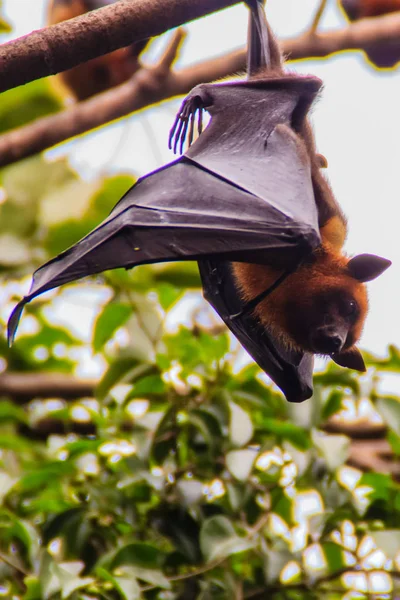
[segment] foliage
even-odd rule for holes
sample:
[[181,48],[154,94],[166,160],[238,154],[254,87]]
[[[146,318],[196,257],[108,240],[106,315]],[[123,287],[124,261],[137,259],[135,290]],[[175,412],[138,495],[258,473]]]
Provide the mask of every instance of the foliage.
[[[400,550],[400,487],[390,476],[380,473],[364,473],[346,465],[350,441],[345,435],[327,435],[322,428],[328,419],[350,410],[361,413],[374,405],[388,426],[387,436],[396,456],[400,455],[399,399],[379,394],[379,374],[400,371],[399,350],[391,346],[385,361],[368,354],[369,374],[364,379],[332,365],[315,377],[315,397],[302,405],[289,405],[253,364],[239,368],[240,353],[228,334],[213,322],[212,314],[193,311],[187,327],[169,328],[173,314],[184,312],[184,290],[199,288],[196,265],[188,263],[110,272],[83,288],[102,292],[102,306],[93,327],[90,342],[56,324],[45,299],[28,306],[16,344],[10,349],[0,339],[0,357],[3,369],[33,373],[63,372],[72,376],[89,354],[102,358],[105,371],[91,398],[35,398],[20,406],[11,395],[3,398],[0,407],[0,596],[17,600],[135,600],[217,600],[270,598],[277,600],[364,598],[372,591],[377,599],[399,591]],[[26,285],[11,283],[81,237],[107,215],[117,199],[135,181],[131,175],[108,176],[94,182],[83,181],[64,159],[50,162],[39,156],[1,170],[0,245],[3,309],[1,315],[3,327],[15,297]],[[11,98],[0,110],[5,128],[58,108],[50,90],[40,82],[17,92],[22,104],[33,102],[26,112]]]
[[[277,391],[266,385],[254,364],[235,372],[236,351],[225,331],[214,333],[198,323],[172,332],[163,325],[182,297],[184,285],[194,283],[191,269],[178,266],[168,265],[106,274],[113,295],[98,316],[93,328],[93,352],[101,352],[109,364],[93,398],[37,400],[22,408],[4,400],[0,417],[1,567],[2,590],[6,596],[28,600],[68,598],[76,600],[134,598],[168,599],[189,598],[342,598],[348,589],[392,591],[398,580],[389,573],[400,568],[399,550],[400,488],[389,476],[376,473],[364,474],[346,465],[350,440],[344,435],[326,435],[321,429],[324,421],[352,402],[356,406],[367,401],[355,375],[333,366],[317,376],[314,399],[299,406],[289,405]],[[14,368],[74,371],[74,359],[59,359],[53,349],[62,343],[68,350],[84,343],[46,321],[43,303],[35,303],[30,310],[38,328],[35,335],[21,335],[10,355],[3,352]],[[398,437],[398,399],[379,397],[376,378],[369,377],[370,394]],[[46,435],[48,423],[58,423],[58,434]],[[38,359],[37,345],[48,349],[47,360]],[[372,374],[382,364],[369,356]]]

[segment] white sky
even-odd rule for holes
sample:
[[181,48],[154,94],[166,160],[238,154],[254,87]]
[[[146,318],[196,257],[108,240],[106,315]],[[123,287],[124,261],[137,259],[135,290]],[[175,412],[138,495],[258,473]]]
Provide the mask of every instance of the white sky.
[[[366,63],[360,52],[341,53],[330,59],[297,63],[289,68],[315,74],[322,78],[325,85],[322,96],[313,111],[318,149],[327,157],[329,165],[327,173],[336,195],[349,221],[349,234],[346,249],[351,254],[366,252],[379,254],[393,260],[393,266],[380,278],[369,285],[371,307],[361,346],[383,355],[388,343],[400,344],[399,290],[400,272],[400,217],[400,66],[396,71],[378,72]],[[86,176],[105,171],[129,170],[140,176],[174,158],[167,148],[168,132],[179,102],[168,102],[155,109],[134,116],[107,130],[62,145],[54,152],[70,155],[74,165]],[[184,65],[226,52],[245,43],[247,26],[247,11],[241,4],[187,26],[189,33],[179,64]],[[271,25],[280,37],[293,36],[306,27],[319,0],[268,0],[267,12]],[[13,38],[43,26],[46,2],[42,0],[3,0],[5,11],[14,28]],[[336,6],[336,0],[330,0],[321,28],[331,29],[343,25],[343,19]],[[152,51],[161,49],[166,40],[159,40]]]

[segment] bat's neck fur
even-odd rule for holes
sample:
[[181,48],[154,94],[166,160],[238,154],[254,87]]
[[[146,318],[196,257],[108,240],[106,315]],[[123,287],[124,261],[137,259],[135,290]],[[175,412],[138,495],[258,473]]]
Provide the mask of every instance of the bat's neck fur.
[[[311,254],[309,258],[273,292],[255,308],[253,315],[287,348],[298,351],[310,350],[302,339],[303,335],[301,331],[306,321],[312,322],[319,315],[315,315],[318,297],[331,293],[349,293],[356,301],[362,316],[366,315],[368,303],[365,285],[352,278],[347,271],[348,259],[334,248],[329,242],[325,242]],[[283,272],[267,265],[240,263],[233,263],[233,272],[242,297],[245,301],[249,301],[270,287]],[[360,318],[356,323],[351,334],[352,345],[361,335],[364,318]],[[326,307],[321,301],[319,310],[324,311]]]

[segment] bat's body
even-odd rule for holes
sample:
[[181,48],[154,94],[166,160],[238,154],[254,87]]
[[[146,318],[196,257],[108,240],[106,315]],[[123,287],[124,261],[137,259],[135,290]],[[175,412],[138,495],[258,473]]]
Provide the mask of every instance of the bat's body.
[[[81,241],[36,271],[30,293],[15,308],[9,322],[9,338],[13,339],[24,304],[42,292],[87,275],[118,267],[130,268],[140,264],[170,260],[197,259],[205,296],[253,358],[278,385],[290,401],[302,401],[312,395],[313,354],[319,352],[320,337],[340,337],[340,345],[328,351],[338,363],[354,368],[363,368],[362,359],[354,345],[361,328],[366,306],[366,295],[362,282],[372,279],[388,267],[390,262],[371,255],[361,255],[349,260],[340,254],[346,231],[345,219],[320,171],[323,161],[316,151],[307,113],[321,85],[319,78],[283,73],[278,46],[269,30],[260,0],[247,0],[252,11],[248,55],[250,80],[198,85],[185,99],[171,133],[173,148],[182,147],[188,134],[190,147],[179,159],[139,180],[117,204],[107,219]],[[320,319],[298,330],[303,318],[315,312],[308,304],[318,299]],[[211,116],[211,121],[202,133],[202,115],[205,108]],[[330,297],[321,295],[321,288],[326,291],[328,282],[333,284]],[[196,116],[200,135],[192,145]]]
[[[83,63],[58,75],[64,86],[79,100],[83,100],[125,82],[140,68],[139,56],[149,41],[145,41],[135,43],[128,47],[119,49],[110,53]],[[50,0],[48,15],[48,24],[52,25],[78,16],[92,10],[112,4],[117,0]]]
[[[347,259],[341,254],[347,233],[347,223],[328,183],[321,172],[321,161],[318,155],[311,127],[307,119],[303,117],[296,123],[292,124],[297,133],[296,142],[301,153],[309,159],[312,183],[318,214],[318,221],[322,245],[288,278],[271,294],[256,306],[254,313],[264,326],[274,333],[283,346],[291,350],[333,355],[340,364],[364,369],[362,358],[353,347],[352,356],[344,354],[337,356],[338,351],[350,349],[360,336],[367,311],[367,298],[365,286],[346,273]],[[235,281],[244,300],[249,302],[271,286],[281,274],[282,270],[273,265],[267,266],[237,262],[232,265]],[[282,57],[276,40],[270,30],[268,36],[270,64],[252,75],[251,80],[262,80],[285,77]],[[346,324],[339,312],[350,312],[353,319]],[[342,306],[340,311],[336,301],[340,295]],[[346,305],[357,307],[353,310]]]

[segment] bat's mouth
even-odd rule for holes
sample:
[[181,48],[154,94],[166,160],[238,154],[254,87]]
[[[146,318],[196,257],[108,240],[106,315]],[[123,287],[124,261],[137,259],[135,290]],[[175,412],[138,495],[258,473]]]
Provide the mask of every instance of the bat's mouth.
[[312,350],[315,354],[331,355],[339,353],[343,348],[345,344],[347,335],[347,329],[335,327],[336,328],[324,326],[317,329],[310,335],[310,343]]

